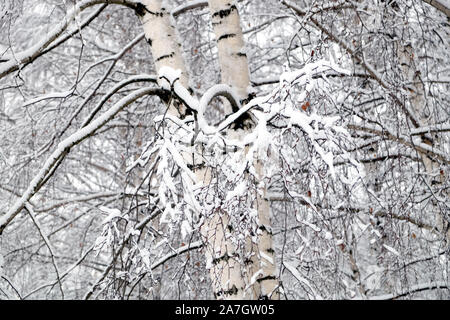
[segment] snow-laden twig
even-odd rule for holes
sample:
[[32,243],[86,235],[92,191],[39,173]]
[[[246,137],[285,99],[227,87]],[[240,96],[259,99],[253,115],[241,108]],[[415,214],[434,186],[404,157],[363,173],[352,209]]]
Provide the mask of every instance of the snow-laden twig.
[[427,283],[423,283],[412,286],[408,289],[396,294],[388,294],[376,296],[373,296],[368,299],[372,300],[392,300],[407,296],[408,296],[417,292],[432,290],[437,289],[450,289],[450,287],[449,283],[442,281],[434,281]]
[[28,63],[32,61],[39,56],[40,52],[47,48],[54,40],[58,38],[79,13],[85,9],[94,5],[104,2],[105,1],[93,0],[86,0],[79,3],[63,18],[61,22],[44,37],[40,39],[37,43],[25,50],[20,52],[14,53],[14,57],[12,57],[6,62],[0,65],[0,78],[1,78],[14,71],[20,68],[21,65]]
[[48,175],[53,169],[55,165],[61,161],[70,150],[70,148],[76,145],[87,138],[92,135],[113,118],[118,112],[131,103],[145,95],[152,94],[156,95],[161,94],[161,89],[143,88],[144,89],[139,89],[131,93],[120,100],[107,111],[99,117],[58,144],[57,148],[49,157],[41,168],[38,173],[29,184],[27,188],[20,199],[17,200],[14,204],[4,215],[0,216],[0,235],[6,227],[23,208],[25,205],[42,186],[42,182],[45,181]]
[[[309,19],[317,28],[330,37],[330,39],[339,45],[363,67],[371,77],[373,79],[382,87],[388,91],[392,89],[391,85],[387,82],[383,76],[377,71],[375,67],[369,64],[352,45],[347,42],[343,39],[338,37],[318,20],[313,17],[309,17]],[[420,127],[420,122],[415,113],[407,104],[403,103],[399,97],[393,92],[389,92],[389,94],[394,101],[400,106],[411,121],[412,124],[416,127]],[[304,17],[307,13],[301,8],[295,4],[291,3],[290,1],[282,0],[281,2],[286,6],[291,9],[297,14]]]
[[[97,280],[90,288],[86,293],[83,298],[83,300],[87,300],[91,297],[94,292],[103,281],[108,275],[111,270],[112,270],[117,259],[120,255],[130,239],[133,236],[134,232],[129,232],[125,238],[119,246],[118,250],[114,253],[112,258],[110,262],[101,275]],[[160,215],[160,211],[155,204],[152,211],[157,209],[157,212],[147,216],[140,222],[134,227],[134,230],[139,231],[143,229],[147,224],[155,218]],[[95,245],[94,248],[95,251]]]
[[283,264],[285,267],[294,277],[295,278],[304,285],[306,285],[312,293],[312,298],[315,299],[323,299],[314,289],[309,281],[300,274],[296,268],[289,263],[285,261],[283,261]]

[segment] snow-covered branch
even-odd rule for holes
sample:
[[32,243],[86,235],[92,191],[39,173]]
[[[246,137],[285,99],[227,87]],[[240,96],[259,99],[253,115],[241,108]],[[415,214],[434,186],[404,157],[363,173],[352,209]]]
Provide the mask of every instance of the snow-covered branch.
[[5,228],[23,208],[25,205],[42,186],[42,183],[54,166],[71,150],[69,149],[93,134],[115,116],[118,112],[131,103],[145,95],[152,94],[157,95],[162,93],[160,89],[144,88],[135,91],[120,100],[107,111],[95,120],[59,143],[57,148],[48,158],[37,174],[30,183],[28,187],[23,194],[7,212],[0,217],[0,235]]
[[448,283],[443,281],[436,281],[438,282],[432,281],[434,282],[424,283],[414,285],[407,289],[399,293],[395,294],[388,294],[370,297],[369,299],[372,300],[392,300],[408,296],[418,292],[437,289],[449,289],[450,287]]

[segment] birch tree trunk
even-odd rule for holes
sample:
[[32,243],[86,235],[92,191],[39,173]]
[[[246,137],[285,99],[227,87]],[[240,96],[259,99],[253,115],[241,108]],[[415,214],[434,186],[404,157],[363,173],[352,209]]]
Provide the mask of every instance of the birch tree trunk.
[[[145,36],[147,41],[150,46],[157,73],[165,66],[170,67],[175,70],[181,70],[179,81],[185,88],[189,88],[189,80],[186,67],[181,50],[181,46],[177,39],[176,31],[172,22],[170,13],[163,5],[161,0],[142,0],[143,7],[140,13],[140,17],[143,27]],[[169,107],[168,113],[175,116],[183,117],[186,113],[185,107],[180,103],[173,102]],[[160,80],[158,80],[160,85]]]
[[[229,241],[229,234],[228,227],[229,217],[226,213],[222,214],[215,214],[207,219],[200,230],[206,245],[206,260],[211,262],[210,274],[215,296],[220,299],[255,299],[261,297],[278,298],[278,294],[274,292],[278,284],[275,275],[275,265],[270,222],[270,211],[269,204],[265,197],[265,191],[263,187],[258,193],[256,203],[252,204],[258,209],[259,231],[259,240],[257,244],[252,243],[251,239],[246,239],[245,251],[250,257],[248,265],[243,266],[234,244]],[[244,51],[244,43],[236,4],[214,0],[209,3],[211,8],[213,24],[218,43],[222,82],[231,86],[241,100],[248,99],[248,89],[250,84],[247,57]],[[175,30],[170,20],[170,16],[163,6],[161,0],[144,0],[141,18],[146,38],[150,46],[157,73],[165,66],[181,70],[179,82],[188,89],[189,85],[187,70],[181,54],[180,45],[176,38]],[[211,180],[211,171],[199,165],[195,172],[198,180],[207,186]],[[168,111],[172,116],[183,117],[186,111],[181,104],[171,103]],[[263,173],[263,167],[260,162],[256,162],[257,173],[262,179]],[[247,132],[240,130],[231,134],[239,136],[245,135]],[[252,284],[252,277],[255,273],[260,276]]]
[[236,92],[240,100],[247,99],[250,82],[247,56],[244,49],[244,43],[239,14],[234,1],[214,0],[208,0],[211,13],[213,27],[217,42],[219,62],[221,71],[221,78],[222,82],[231,86]]
[[[142,0],[142,5],[141,10],[138,14],[142,23],[146,40],[150,46],[153,60],[157,75],[163,67],[169,67],[175,70],[181,70],[178,82],[186,88],[189,88],[189,80],[186,66],[182,55],[180,43],[177,38],[176,31],[173,25],[170,14],[163,5],[162,0]],[[186,115],[186,109],[183,104],[175,100],[171,99],[171,101],[167,101],[168,105],[167,114],[177,117],[182,118]],[[160,282],[153,287],[153,294],[155,299],[160,299]],[[158,230],[159,221],[159,217],[152,222],[154,228]],[[158,84],[162,85],[161,81],[158,77]]]
[[[270,207],[268,202],[265,198],[265,187],[258,189],[256,203],[250,204],[256,207],[258,212],[259,234],[257,243],[252,243],[251,239],[245,239],[245,253],[247,265],[243,266],[239,260],[239,256],[233,243],[229,241],[228,218],[227,213],[218,213],[213,215],[202,227],[201,233],[206,240],[207,246],[206,252],[208,261],[213,261],[210,271],[216,297],[223,299],[246,299],[269,298],[279,298],[276,289],[278,284],[275,274],[276,269],[275,264],[270,221]],[[248,63],[244,48],[244,43],[238,10],[234,2],[219,0],[210,0],[209,5],[212,18],[212,23],[217,41],[222,82],[232,87],[241,101],[248,99],[250,83]],[[229,136],[240,139],[247,134],[247,130],[228,131]],[[263,166],[261,162],[255,160],[255,166],[259,179],[263,179]],[[205,171],[198,174],[205,176]],[[257,280],[253,277],[258,274]]]

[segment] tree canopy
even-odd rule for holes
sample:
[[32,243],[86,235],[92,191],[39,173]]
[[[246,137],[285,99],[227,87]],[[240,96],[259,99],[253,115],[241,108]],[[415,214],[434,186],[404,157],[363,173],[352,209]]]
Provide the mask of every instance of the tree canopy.
[[[450,149],[450,33],[448,0],[366,0],[230,1],[224,10],[219,1],[143,0],[5,0],[0,5],[0,299],[200,299],[226,298],[236,287],[226,287],[216,270],[225,266],[241,273],[243,293],[270,279],[270,292],[255,294],[284,299],[449,299],[450,203],[449,199]],[[233,12],[239,29],[221,29]],[[178,57],[178,64],[164,61]]]

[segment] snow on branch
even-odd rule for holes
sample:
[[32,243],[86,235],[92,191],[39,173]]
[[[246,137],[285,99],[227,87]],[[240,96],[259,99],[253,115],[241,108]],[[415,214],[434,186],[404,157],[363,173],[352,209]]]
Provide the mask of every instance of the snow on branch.
[[[340,117],[327,117],[314,112],[308,114],[298,106],[313,90],[326,90],[327,74],[333,73],[349,74],[348,71],[331,62],[322,60],[304,66],[302,69],[284,73],[279,78],[279,86],[267,95],[253,99],[242,107],[232,88],[224,84],[214,85],[203,94],[199,101],[188,92],[179,82],[180,71],[165,67],[161,68],[159,75],[160,83],[165,90],[170,90],[194,112],[193,116],[181,120],[166,114],[156,117],[155,121],[160,122],[158,139],[145,147],[145,151],[134,163],[147,163],[151,153],[153,159],[158,159],[155,180],[164,182],[157,185],[160,202],[165,208],[160,222],[175,226],[190,226],[182,229],[183,237],[195,230],[197,225],[194,215],[205,217],[215,210],[221,210],[230,213],[237,229],[244,233],[254,229],[257,225],[256,215],[249,204],[255,200],[256,194],[247,192],[259,175],[255,167],[256,160],[266,162],[265,171],[270,172],[280,170],[276,161],[268,156],[277,152],[291,152],[293,147],[286,143],[286,135],[293,131],[310,148],[311,166],[324,167],[331,177],[336,178],[337,174],[334,167],[334,156],[338,155],[356,166],[360,165],[341,147],[351,138],[345,129],[337,124],[341,121]],[[217,96],[223,96],[229,100],[235,111],[215,126],[208,125],[204,115],[211,101]],[[213,181],[222,185],[223,194],[209,195],[211,189],[194,175],[197,168],[213,168],[217,177]],[[227,130],[237,119],[248,111],[256,121],[255,127],[232,137]],[[283,125],[277,129],[274,125],[274,119],[281,119]],[[174,165],[182,173],[177,177],[172,175]],[[244,211],[245,223],[236,215]],[[243,202],[249,205],[246,209],[242,208]],[[288,162],[297,160],[289,157]]]
[[19,69],[21,65],[29,63],[39,56],[41,51],[47,48],[53,41],[59,37],[68,26],[70,22],[74,20],[79,13],[85,9],[94,5],[104,2],[105,1],[93,0],[86,0],[77,4],[55,28],[50,31],[50,32],[34,45],[23,51],[14,54],[7,62],[0,64],[0,78],[2,78],[8,74],[14,71]]
[[37,174],[29,184],[28,187],[23,194],[5,214],[0,217],[0,235],[6,227],[23,208],[25,205],[42,186],[42,182],[45,181],[49,173],[54,169],[55,165],[61,161],[70,150],[70,148],[91,136],[108,122],[122,109],[143,96],[150,94],[158,95],[162,94],[160,89],[147,88],[139,89],[129,94],[120,100],[107,111],[89,124],[74,133],[62,141],[48,158]]
[[73,9],[69,11],[65,17],[61,19],[61,22],[35,44],[28,48],[20,52],[15,53],[6,61],[0,64],[0,79],[13,72],[21,68],[22,66],[32,62],[38,57],[64,42],[69,38],[75,34],[73,31],[68,37],[59,38],[68,27],[72,21],[76,20],[78,15],[84,10],[95,5],[102,4],[104,5],[102,7],[91,15],[83,22],[78,30],[88,24],[105,8],[104,4],[116,4],[121,5],[135,9],[138,2],[130,0],[84,0],[76,4]]
[[441,289],[449,289],[450,287],[448,283],[443,281],[434,281],[427,283],[423,283],[412,286],[408,289],[396,294],[388,294],[370,297],[370,300],[391,300],[396,299],[410,295],[418,292],[430,290]]

